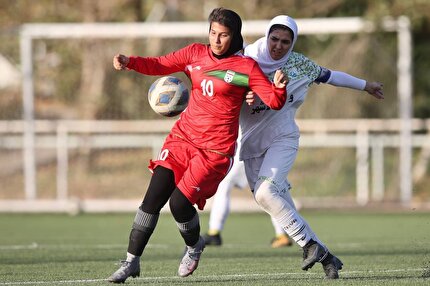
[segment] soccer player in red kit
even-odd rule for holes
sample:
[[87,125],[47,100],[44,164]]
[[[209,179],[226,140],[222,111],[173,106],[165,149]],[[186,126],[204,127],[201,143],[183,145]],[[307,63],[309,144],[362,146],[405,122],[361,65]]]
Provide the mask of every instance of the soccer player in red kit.
[[283,107],[286,99],[285,88],[287,80],[281,70],[276,73],[273,84],[268,80],[255,61],[242,55],[243,41],[241,34],[241,18],[233,11],[221,7],[213,10],[209,17],[209,45],[196,43],[161,57],[129,57],[122,55],[116,55],[113,60],[114,67],[119,70],[127,69],[148,75],[165,75],[177,72],[184,72],[190,79],[192,84],[190,100],[188,106],[177,121],[165,141],[158,158],[150,163],[149,167],[153,173],[149,186],[142,203],[137,211],[129,238],[127,257],[118,270],[109,277],[109,282],[122,283],[130,276],[135,277],[140,275],[140,258],[151,235],[156,226],[161,208],[169,201],[170,209],[186,245],[185,252],[178,269],[178,275],[182,277],[190,275],[196,269],[205,244],[200,234],[200,225],[197,211],[193,205],[197,205],[199,209],[203,209],[207,199],[214,195],[218,185],[227,174],[232,164],[239,127],[238,118],[247,91],[252,90],[271,108],[277,110]]

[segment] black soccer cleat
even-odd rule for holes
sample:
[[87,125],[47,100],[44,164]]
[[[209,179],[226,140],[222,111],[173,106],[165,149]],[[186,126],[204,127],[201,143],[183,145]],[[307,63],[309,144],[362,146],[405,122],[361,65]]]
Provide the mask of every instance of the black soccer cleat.
[[222,239],[220,233],[213,235],[205,234],[203,237],[204,241],[206,246],[221,246],[222,244]]
[[327,256],[330,253],[323,246],[312,240],[310,242],[303,247],[303,257],[302,270],[308,271],[307,270],[311,268],[312,268],[314,264],[318,262],[322,262]]
[[325,279],[338,279],[339,277],[338,271],[342,269],[343,263],[335,256],[330,253],[329,253],[326,258],[322,261],[323,269],[326,275]]

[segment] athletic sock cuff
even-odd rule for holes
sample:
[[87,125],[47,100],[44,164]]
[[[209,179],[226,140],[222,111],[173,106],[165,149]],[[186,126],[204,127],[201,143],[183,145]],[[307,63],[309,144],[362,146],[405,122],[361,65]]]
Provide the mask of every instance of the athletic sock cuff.
[[143,212],[140,208],[139,208],[136,214],[133,224],[133,229],[137,229],[142,231],[148,229],[155,229],[159,216],[159,214],[151,214]]
[[190,221],[182,223],[176,222],[177,225],[181,233],[182,232],[186,232],[194,229],[199,226],[199,217],[197,212],[195,215]]

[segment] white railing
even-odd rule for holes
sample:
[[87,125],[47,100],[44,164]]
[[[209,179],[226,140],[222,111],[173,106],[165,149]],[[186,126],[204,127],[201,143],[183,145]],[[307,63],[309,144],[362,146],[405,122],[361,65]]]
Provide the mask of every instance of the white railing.
[[[297,120],[302,133],[300,144],[302,148],[324,147],[323,148],[339,147],[356,148],[356,204],[365,206],[369,201],[376,202],[381,201],[384,197],[384,147],[400,148],[402,143],[400,132],[402,123],[397,119],[348,119],[326,120],[309,120]],[[94,149],[105,148],[137,148],[148,147],[152,148],[153,157],[157,156],[166,135],[175,121],[171,120],[115,121],[76,121],[63,120],[59,121],[34,121],[35,139],[35,149],[47,148],[56,149],[57,165],[57,200],[64,205],[68,205],[68,155],[70,149],[85,147]],[[25,121],[0,121],[0,149],[23,149],[24,142]],[[430,119],[413,119],[410,124],[413,132],[420,131],[420,134],[413,134],[411,141],[412,147],[430,149]],[[30,201],[37,198],[37,194],[27,194],[26,199]]]

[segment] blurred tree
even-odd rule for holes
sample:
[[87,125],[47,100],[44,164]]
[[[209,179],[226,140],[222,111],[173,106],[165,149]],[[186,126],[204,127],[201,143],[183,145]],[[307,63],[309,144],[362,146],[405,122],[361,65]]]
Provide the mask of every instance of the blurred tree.
[[[90,40],[82,42],[82,50],[80,51],[82,56],[82,64],[81,81],[78,104],[78,109],[80,113],[79,119],[96,119],[97,110],[102,106],[103,89],[105,84],[106,71],[111,67],[111,62],[107,62],[106,59],[112,57],[113,53],[111,48],[107,47],[105,42],[94,40]],[[122,11],[124,6],[129,7],[135,7],[127,14],[123,15],[123,18],[131,22],[136,22],[140,20],[141,2],[137,0],[107,1],[99,0],[82,0],[83,22],[109,22],[115,19],[117,11]]]
[[[219,6],[230,8],[238,12],[244,20],[269,19],[280,14],[287,14],[295,18],[339,17],[358,16],[377,22],[387,16],[395,18],[405,14],[411,20],[413,41],[413,65],[414,117],[430,118],[430,83],[428,79],[430,67],[430,0],[250,0],[242,1],[220,0],[39,0],[0,0],[0,53],[18,68],[20,63],[19,32],[22,24],[29,23],[105,22],[174,21],[205,21],[212,8]],[[206,39],[164,39],[160,40],[150,39],[98,40],[58,40],[36,39],[34,43],[34,59],[36,103],[36,118],[41,119],[144,119],[161,118],[148,108],[145,89],[154,78],[131,73],[119,73],[112,70],[111,61],[114,54],[121,51],[128,54],[151,55],[163,54],[195,40],[206,42]],[[304,37],[297,43],[296,50],[302,52],[322,65],[347,71],[362,77],[380,79],[386,83],[385,87],[387,96],[383,108],[377,107],[368,99],[358,96],[339,96],[340,91],[336,90],[336,99],[334,101],[330,87],[318,87],[310,93],[311,98],[301,112],[301,117],[376,117],[387,118],[397,116],[395,91],[396,79],[396,37],[387,33],[379,33],[375,36],[355,35]],[[21,86],[13,89],[0,90],[0,120],[21,119]],[[416,182],[421,181],[422,189],[426,191],[425,167],[428,163],[430,152],[424,150],[417,156],[419,163],[414,174]],[[328,96],[311,96],[315,91]],[[336,100],[338,108],[329,109]],[[83,160],[83,170],[89,165]],[[366,60],[360,61],[353,60],[359,58]]]
[[[222,6],[236,10],[244,20],[259,19],[269,19],[278,14],[286,14],[298,18],[358,16],[377,21],[386,16],[397,17],[404,14],[412,20],[414,47],[413,53],[414,67],[414,116],[424,118],[430,117],[430,84],[427,78],[430,62],[430,42],[428,38],[430,30],[430,1],[426,0],[299,0],[249,0],[245,2],[226,0],[184,0],[64,0],[60,1],[50,0],[31,1],[27,0],[0,0],[0,53],[12,62],[19,63],[19,42],[18,33],[21,24],[37,22],[133,22],[153,19],[157,12],[164,11],[153,7],[167,6],[165,13],[157,18],[163,20],[206,21],[210,9],[215,6]],[[55,43],[41,39],[39,45],[46,46],[48,57],[56,56],[49,51],[61,52],[62,60],[57,66],[35,65],[39,76],[36,82],[36,91],[43,110],[58,110],[58,102],[70,108],[77,104],[76,112],[41,112],[40,116],[54,117],[59,116],[78,116],[82,118],[141,118],[143,113],[136,113],[136,107],[141,110],[143,99],[133,99],[140,95],[135,90],[137,85],[131,82],[125,85],[121,82],[131,80],[111,75],[110,68],[111,56],[118,51],[132,51],[142,47],[147,55],[150,51],[159,54],[169,51],[178,41],[163,40],[156,48],[156,40],[150,42],[129,40],[102,44],[96,41],[83,41],[77,44]],[[302,52],[312,57],[316,51],[324,53],[327,59],[335,57],[335,53],[330,51],[347,50],[355,56],[366,54],[359,49],[367,39],[355,35],[335,43],[328,38],[309,39],[301,40],[297,47]],[[388,43],[369,52],[378,53],[383,58],[383,50],[395,48],[395,43],[385,35],[381,35],[382,41]],[[364,102],[361,111],[370,116],[375,114],[370,105]],[[11,100],[15,107],[21,95],[17,90],[8,91],[15,100]],[[45,96],[47,91],[53,94],[57,104],[50,106],[42,104],[49,102],[50,98]],[[38,82],[50,77],[55,85],[46,83],[41,87]],[[121,95],[124,91],[121,86],[126,86],[131,96],[126,99]],[[341,66],[352,72],[359,71],[358,67],[344,66],[345,62]],[[320,106],[327,105],[330,99],[321,99],[327,101]],[[369,63],[361,69],[369,69]]]

